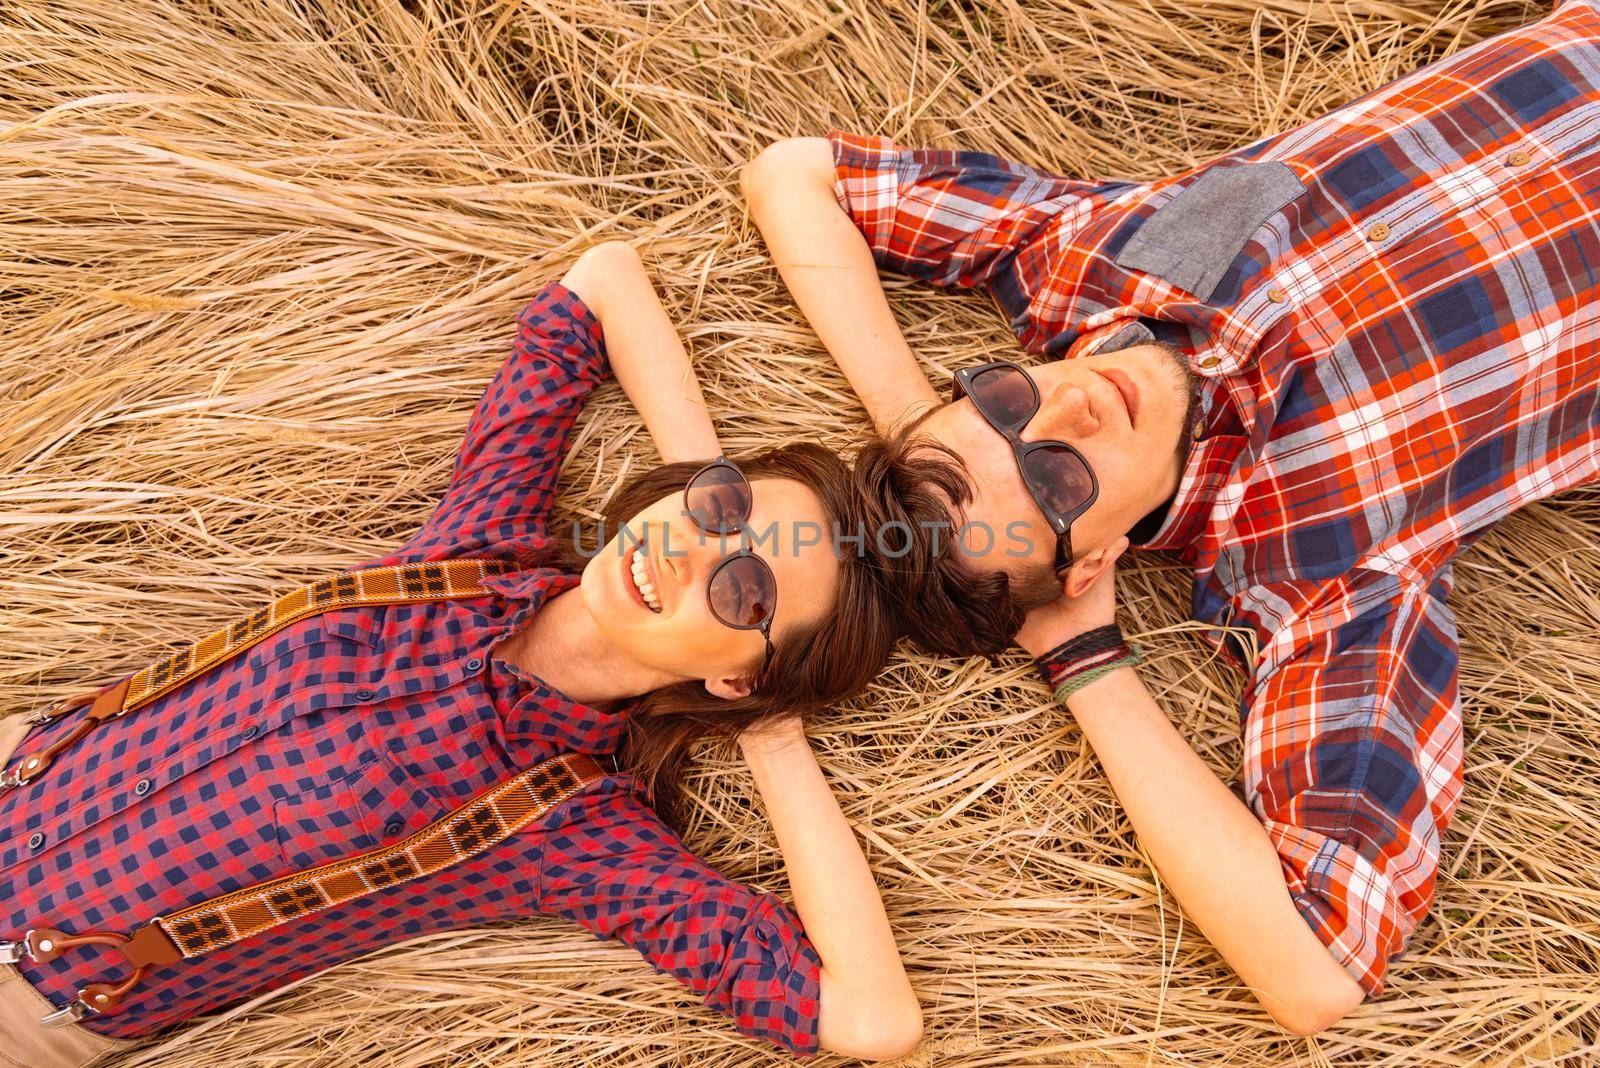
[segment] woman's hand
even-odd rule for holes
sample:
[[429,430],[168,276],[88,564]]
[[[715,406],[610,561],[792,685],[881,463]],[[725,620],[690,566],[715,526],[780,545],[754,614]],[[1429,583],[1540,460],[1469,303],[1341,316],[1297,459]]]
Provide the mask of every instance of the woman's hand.
[[772,720],[741,732],[738,736],[738,743],[747,764],[781,753],[796,745],[809,747],[801,717],[794,715]]
[[1017,643],[1033,656],[1038,657],[1071,638],[1086,632],[1115,622],[1115,563],[1107,565],[1089,586],[1077,597],[1062,596],[1055,601],[1030,611],[1016,637]]
[[607,242],[585,251],[561,281],[578,295],[599,320],[612,372],[640,414],[664,462],[711,460],[722,453],[709,413],[686,352],[651,283],[636,250],[623,242]]

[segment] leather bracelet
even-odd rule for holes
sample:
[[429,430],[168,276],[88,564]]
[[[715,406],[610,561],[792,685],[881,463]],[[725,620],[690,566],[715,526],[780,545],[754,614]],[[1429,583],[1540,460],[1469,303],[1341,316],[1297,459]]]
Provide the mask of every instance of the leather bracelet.
[[1113,623],[1075,635],[1035,659],[1042,670],[1048,664],[1073,661],[1085,653],[1125,643],[1119,627]]

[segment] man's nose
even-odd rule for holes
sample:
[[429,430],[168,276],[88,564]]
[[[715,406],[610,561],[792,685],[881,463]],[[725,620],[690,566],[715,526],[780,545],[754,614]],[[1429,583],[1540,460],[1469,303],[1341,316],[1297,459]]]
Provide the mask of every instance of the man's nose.
[[1026,441],[1047,438],[1088,438],[1098,432],[1102,424],[1094,411],[1090,397],[1082,386],[1069,382],[1057,383],[1042,399],[1039,410],[1024,429],[1022,436]]

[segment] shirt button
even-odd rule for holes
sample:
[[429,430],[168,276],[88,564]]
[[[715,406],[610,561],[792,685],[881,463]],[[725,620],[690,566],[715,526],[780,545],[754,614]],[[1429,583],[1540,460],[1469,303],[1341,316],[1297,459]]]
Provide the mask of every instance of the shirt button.
[[1375,223],[1367,232],[1367,236],[1371,241],[1378,242],[1384,241],[1390,235],[1390,227],[1384,223]]
[[1267,292],[1267,296],[1270,301],[1274,303],[1283,303],[1287,298],[1287,294],[1285,289],[1281,287],[1272,287]]
[[242,738],[245,740],[251,740],[259,734],[259,728],[255,726],[249,726],[242,733]]
[[384,831],[386,837],[391,838],[399,835],[403,828],[402,824],[398,821],[392,821],[385,826]]
[[1204,427],[1203,423],[1197,420],[1191,428],[1190,433],[1192,440],[1199,441],[1204,435]]
[[357,691],[356,696],[359,701],[367,701],[372,699],[374,695],[374,691],[365,688]]
[[484,663],[482,659],[478,657],[472,657],[466,663],[466,667],[468,671],[476,672],[482,668]]
[[42,847],[46,839],[43,833],[36,832],[29,837],[28,842],[29,849],[36,850]]
[[1199,361],[1199,367],[1203,370],[1212,370],[1220,365],[1220,358],[1213,356],[1208,356]]
[[139,796],[143,796],[149,793],[152,783],[147,779],[141,779],[134,785],[134,793]]
[[1506,162],[1510,167],[1521,167],[1527,164],[1530,160],[1530,155],[1527,151],[1521,150],[1515,150],[1507,157]]

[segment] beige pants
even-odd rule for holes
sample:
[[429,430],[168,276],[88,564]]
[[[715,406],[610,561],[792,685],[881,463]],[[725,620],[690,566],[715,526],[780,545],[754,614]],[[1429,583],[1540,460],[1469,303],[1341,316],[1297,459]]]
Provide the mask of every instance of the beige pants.
[[[82,1068],[106,1053],[133,1044],[127,1041],[101,1037],[76,1024],[56,1029],[43,1028],[39,1020],[56,1009],[28,983],[13,965],[0,965],[0,1068]],[[4,768],[29,729],[22,716],[11,715],[0,719],[0,768]],[[0,937],[16,937],[24,932],[0,932]]]

